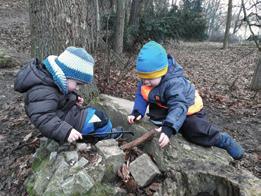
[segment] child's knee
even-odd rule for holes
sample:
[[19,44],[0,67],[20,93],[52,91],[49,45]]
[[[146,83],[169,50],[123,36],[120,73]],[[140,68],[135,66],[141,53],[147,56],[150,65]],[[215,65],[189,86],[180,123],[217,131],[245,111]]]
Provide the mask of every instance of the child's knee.
[[84,124],[81,132],[86,135],[94,131],[105,132],[107,132],[112,129],[112,124],[108,117],[106,113],[102,111],[95,108],[90,107],[85,110],[86,114],[87,112]]

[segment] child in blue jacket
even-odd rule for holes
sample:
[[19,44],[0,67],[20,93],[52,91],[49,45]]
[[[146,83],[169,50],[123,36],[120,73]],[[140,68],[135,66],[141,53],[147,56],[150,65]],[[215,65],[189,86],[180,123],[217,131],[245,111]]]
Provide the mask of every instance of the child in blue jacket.
[[206,146],[216,146],[224,149],[235,159],[240,159],[243,157],[244,151],[240,145],[227,133],[223,132],[218,128],[214,126],[207,120],[205,111],[203,108],[203,102],[194,85],[183,76],[183,69],[180,65],[176,63],[174,58],[167,54],[164,48],[159,44],[154,41],[150,41],[143,46],[138,55],[136,62],[136,67],[137,75],[141,80],[138,84],[133,111],[128,117],[128,121],[131,125],[135,121],[141,119],[145,114],[147,106],[149,106],[149,113],[150,121],[159,127],[157,130],[161,132],[159,140],[159,144],[161,148],[165,147],[169,143],[171,135],[176,135],[179,131],[187,140],[199,145]]

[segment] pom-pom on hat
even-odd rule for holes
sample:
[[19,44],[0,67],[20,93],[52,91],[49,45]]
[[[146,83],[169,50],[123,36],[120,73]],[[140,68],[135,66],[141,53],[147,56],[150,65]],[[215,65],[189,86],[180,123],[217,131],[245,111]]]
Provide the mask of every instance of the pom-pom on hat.
[[168,60],[166,51],[161,45],[154,41],[150,41],[144,45],[141,49],[136,60],[136,69],[138,77],[145,79],[151,79],[158,78],[166,74],[168,69]]
[[69,93],[68,92],[67,82],[66,79],[72,79],[87,84],[92,82],[93,76],[93,72],[94,60],[92,56],[88,53],[87,53],[85,49],[81,48],[72,47],[68,47],[65,51],[58,56],[51,55],[46,58],[43,62],[47,69],[51,74],[54,80],[54,81],[61,91],[65,94]]

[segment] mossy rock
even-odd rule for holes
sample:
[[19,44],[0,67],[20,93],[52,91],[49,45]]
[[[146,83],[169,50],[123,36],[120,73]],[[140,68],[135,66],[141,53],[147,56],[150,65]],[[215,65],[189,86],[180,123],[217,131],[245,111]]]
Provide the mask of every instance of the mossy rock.
[[115,194],[114,188],[106,184],[97,183],[87,194],[86,192],[86,195],[91,196],[101,196],[114,195],[114,192]]
[[15,61],[12,57],[7,54],[7,52],[6,52],[2,49],[0,49],[0,68],[4,68],[13,67],[18,65],[17,61]]

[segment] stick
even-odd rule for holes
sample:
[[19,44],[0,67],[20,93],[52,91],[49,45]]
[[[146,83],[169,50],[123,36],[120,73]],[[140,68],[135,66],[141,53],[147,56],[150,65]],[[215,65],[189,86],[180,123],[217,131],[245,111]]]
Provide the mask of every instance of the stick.
[[26,143],[22,143],[20,144],[11,151],[13,152],[22,148],[26,146],[32,145],[33,144],[38,140],[40,139],[36,137],[37,138],[35,138],[30,142]]
[[121,146],[120,148],[123,150],[128,150],[141,144],[147,141],[152,139],[157,132],[153,129],[149,131],[143,134],[143,135],[136,139],[128,143]]

